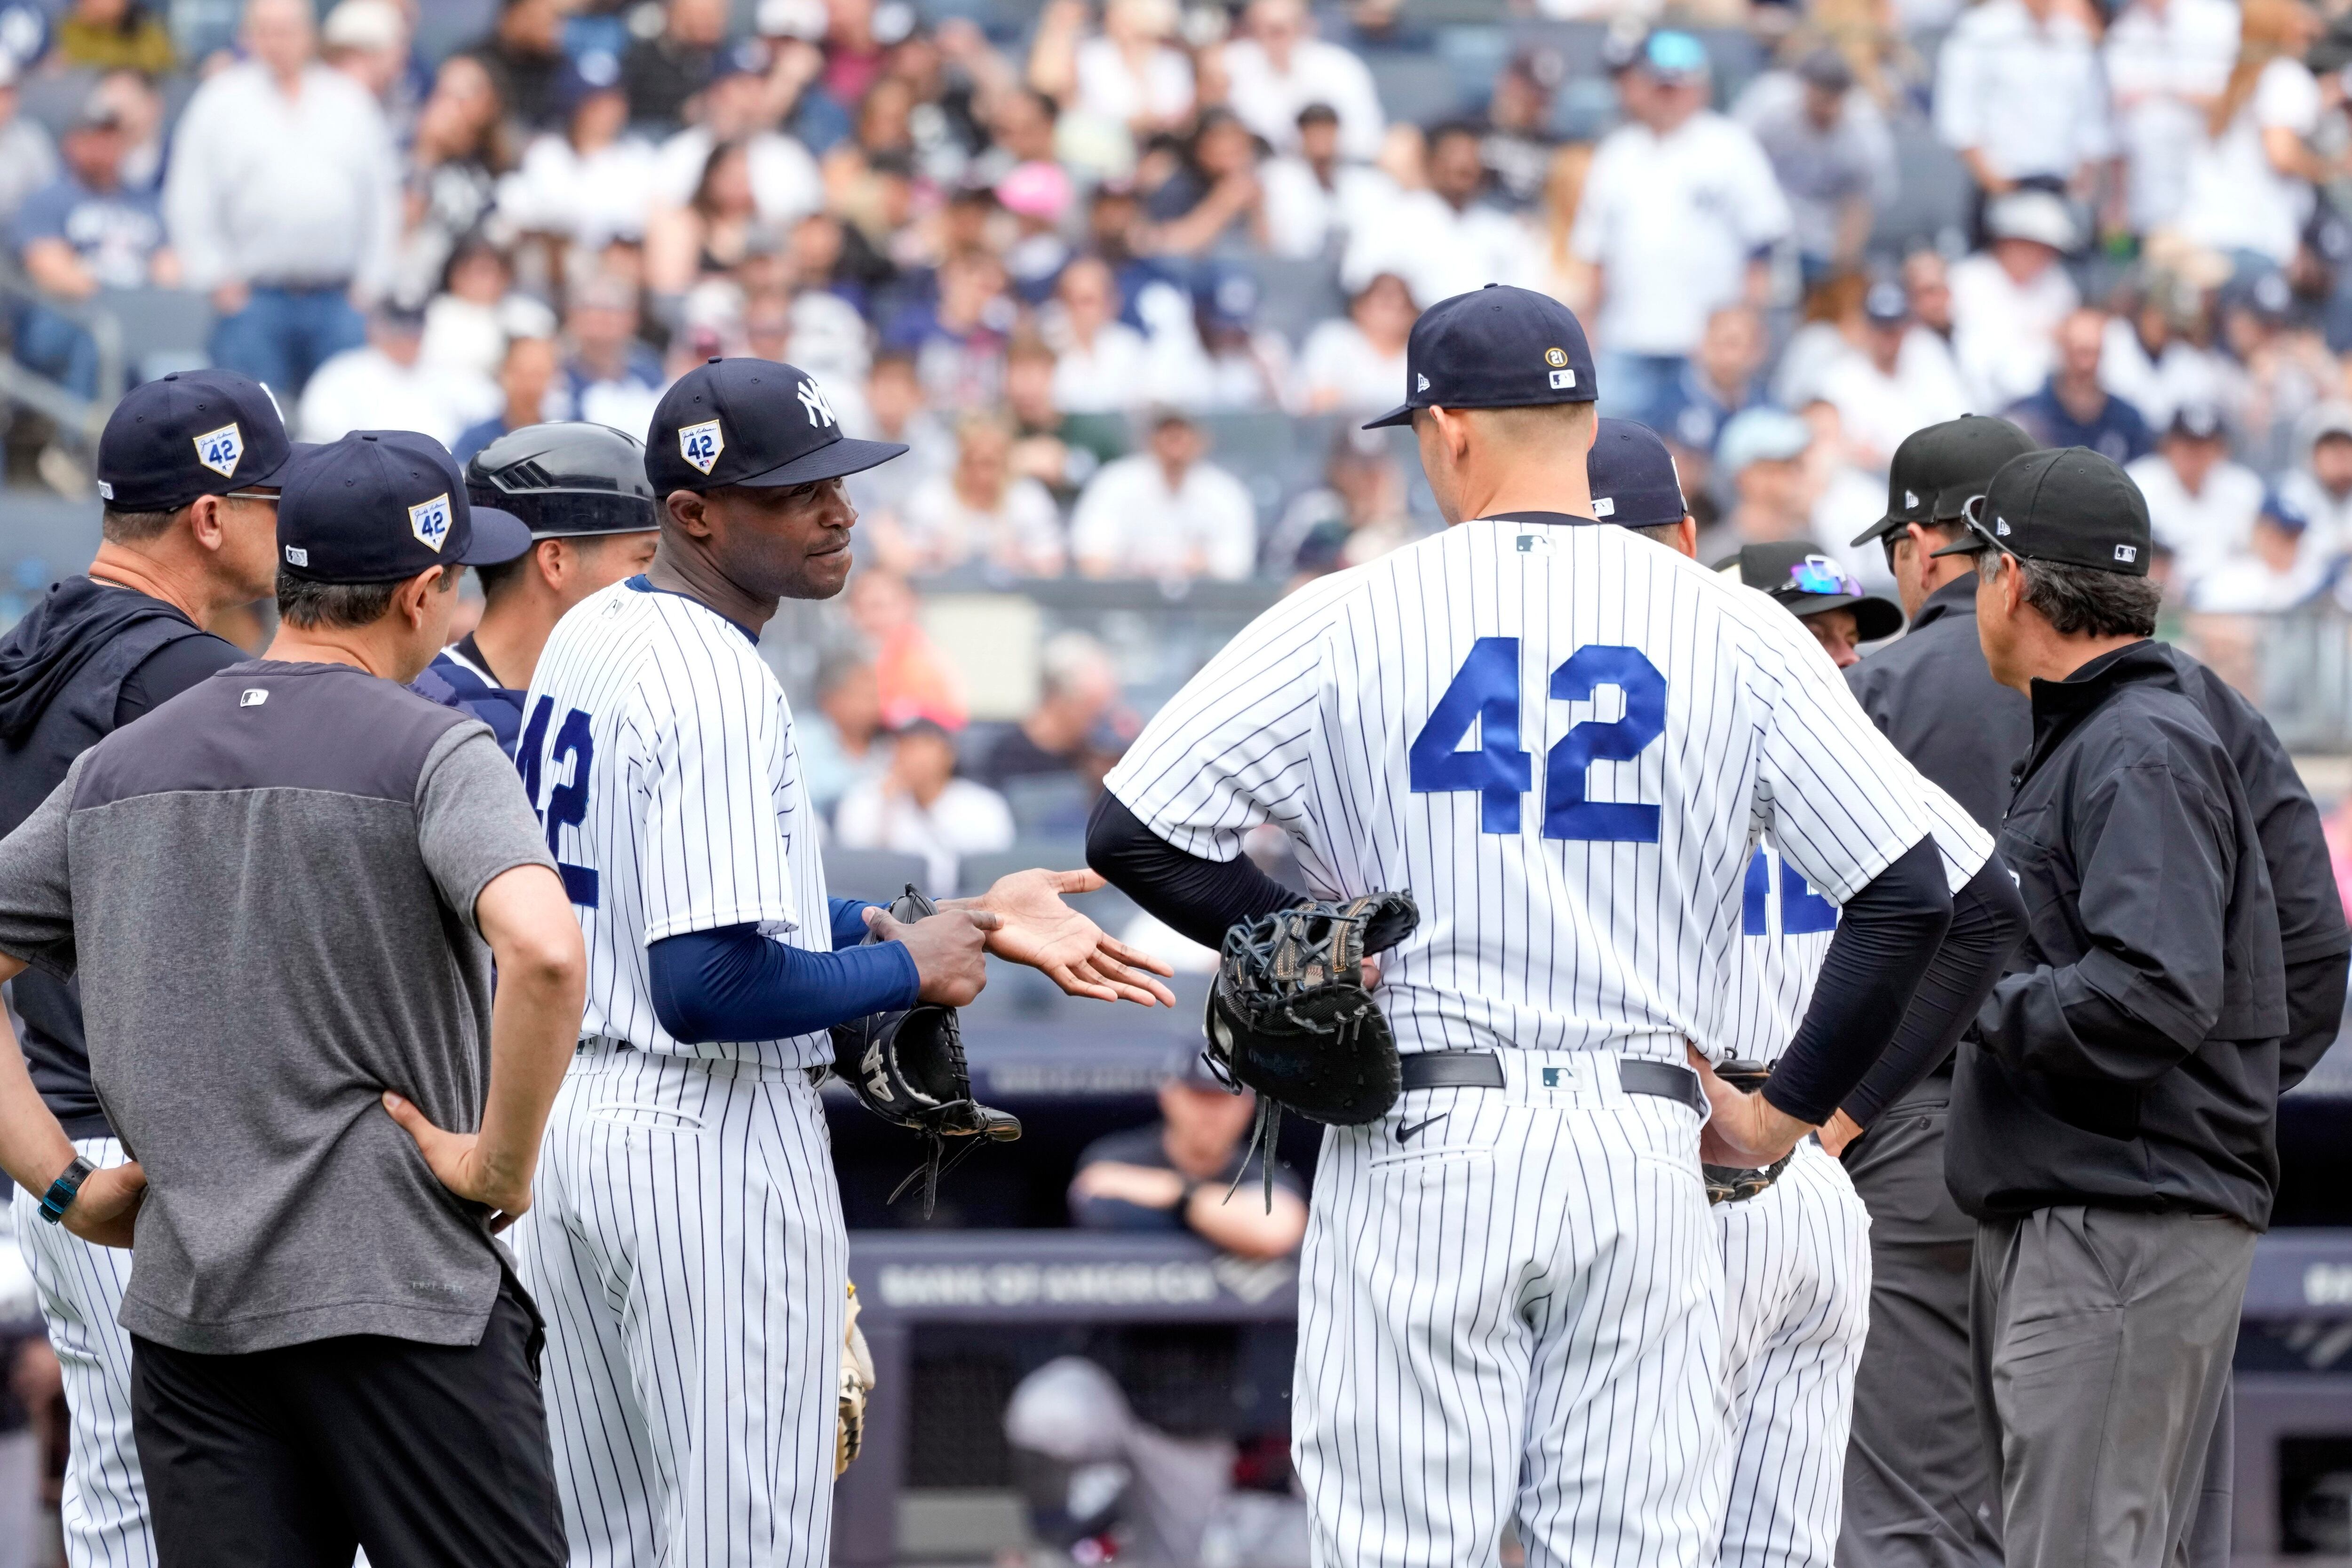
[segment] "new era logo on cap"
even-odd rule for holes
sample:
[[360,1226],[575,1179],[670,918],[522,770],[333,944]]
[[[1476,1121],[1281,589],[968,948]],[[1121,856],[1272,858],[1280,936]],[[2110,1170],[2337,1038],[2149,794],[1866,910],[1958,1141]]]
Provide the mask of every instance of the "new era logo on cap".
[[244,452],[244,442],[241,430],[236,424],[232,423],[193,437],[198,463],[224,478],[233,477]]
[[1418,374],[1416,390],[1420,392],[1426,392],[1430,389],[1431,384],[1426,374]]
[[299,567],[308,566],[309,563],[309,552],[306,548],[289,545],[284,547],[283,553],[288,563]]
[[1995,528],[1997,535],[2008,537],[2012,531],[2006,519],[1997,515],[1995,519]]
[[678,435],[679,450],[684,460],[707,476],[710,473],[726,447],[719,421],[710,420],[680,428]]
[[1904,503],[1906,509],[1915,509],[1920,505],[1919,496],[1914,491],[1906,489],[1904,495]]
[[1615,509],[1615,501],[1613,497],[1595,497],[1592,502],[1592,515],[1597,519],[1608,518],[1613,515]]

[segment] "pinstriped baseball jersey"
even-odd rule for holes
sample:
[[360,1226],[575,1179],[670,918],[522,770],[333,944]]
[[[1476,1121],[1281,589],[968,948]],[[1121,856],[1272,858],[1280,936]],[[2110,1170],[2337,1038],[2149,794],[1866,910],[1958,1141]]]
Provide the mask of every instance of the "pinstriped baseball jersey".
[[661,1027],[651,1002],[647,944],[683,932],[755,922],[772,938],[819,952],[831,949],[826,888],[794,743],[790,705],[751,635],[694,599],[652,588],[641,576],[597,593],[568,612],[550,637],[533,677],[517,761],[583,930],[590,972],[582,1032],[626,1041],[645,1050],[707,1058],[752,1058],[776,1066],[808,1067],[831,1060],[831,1043],[821,1034],[778,1041],[684,1046]]
[[1825,898],[1843,902],[1931,829],[1916,773],[1868,721],[1804,627],[1761,596],[1732,592],[1693,561],[1623,530],[1503,518],[1473,521],[1292,595],[1233,641],[1152,721],[1108,785],[1156,835],[1192,855],[1229,860],[1247,829],[1269,820],[1287,830],[1307,877],[1330,895],[1409,887],[1424,913],[1415,935],[1383,958],[1382,1000],[1402,1048],[1591,1049],[1634,1037],[1719,1040],[1739,941],[1743,881],[1759,833]]

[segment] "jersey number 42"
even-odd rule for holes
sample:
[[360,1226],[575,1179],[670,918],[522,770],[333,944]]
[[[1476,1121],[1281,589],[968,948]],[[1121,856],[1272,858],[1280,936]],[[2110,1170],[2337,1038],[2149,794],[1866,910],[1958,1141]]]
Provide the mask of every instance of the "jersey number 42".
[[[1590,720],[1574,724],[1547,752],[1541,837],[1570,840],[1657,843],[1661,809],[1655,805],[1588,800],[1587,772],[1595,761],[1631,761],[1664,733],[1667,681],[1643,652],[1632,647],[1596,644],[1584,646],[1551,672],[1548,691],[1551,700],[1588,701],[1601,686],[1615,687],[1623,694],[1624,714],[1612,722]],[[1413,793],[1477,792],[1481,796],[1481,831],[1491,834],[1516,835],[1523,829],[1522,797],[1533,790],[1533,758],[1520,747],[1521,680],[1517,637],[1479,637],[1409,747],[1409,780]],[[1475,723],[1480,738],[1475,750],[1458,749]]]
[[[596,869],[562,861],[560,836],[564,827],[579,828],[586,817],[589,776],[593,755],[591,716],[577,709],[570,710],[556,731],[551,749],[547,744],[553,710],[552,699],[542,695],[529,716],[517,747],[517,763],[527,795],[542,821],[549,847],[572,903],[592,909],[599,906],[599,878]],[[543,774],[551,784],[543,807],[540,799]],[[562,776],[567,762],[570,765],[570,778]]]

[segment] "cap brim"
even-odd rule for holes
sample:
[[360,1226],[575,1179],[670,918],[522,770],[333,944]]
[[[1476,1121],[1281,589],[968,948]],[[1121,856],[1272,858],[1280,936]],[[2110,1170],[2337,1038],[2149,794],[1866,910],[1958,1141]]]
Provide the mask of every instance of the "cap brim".
[[308,456],[322,448],[321,443],[289,442],[288,453],[277,466],[266,471],[245,477],[235,482],[240,489],[276,485],[281,488],[295,465]]
[[1970,531],[1963,534],[1962,538],[1952,544],[1930,553],[1930,559],[1963,555],[1972,555],[1999,547]]
[[1875,641],[1892,636],[1903,626],[1903,616],[1898,605],[1875,595],[1820,595],[1779,600],[1790,613],[1801,618],[1840,609],[1849,610],[1855,616],[1857,641]]
[[815,482],[864,471],[907,453],[910,447],[901,443],[871,441],[845,437],[762,473],[730,481],[733,485],[748,488],[774,488]]
[[534,542],[530,529],[519,516],[502,510],[481,506],[470,506],[471,535],[467,550],[457,559],[457,564],[474,566],[499,564],[515,559],[530,550]]
[[1378,428],[1410,426],[1415,407],[1408,403],[1380,417],[1366,423],[1360,428],[1368,430]]

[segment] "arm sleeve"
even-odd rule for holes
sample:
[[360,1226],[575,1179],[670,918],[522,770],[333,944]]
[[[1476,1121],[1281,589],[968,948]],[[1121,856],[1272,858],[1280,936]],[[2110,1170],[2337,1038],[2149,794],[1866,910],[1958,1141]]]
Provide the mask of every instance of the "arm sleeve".
[[1942,941],[1954,908],[1936,845],[1924,837],[1843,903],[1841,919],[1826,952],[1807,1013],[1762,1091],[1774,1107],[1812,1126],[1829,1119],[1894,1040],[1919,980]]
[[475,905],[483,889],[499,875],[521,864],[556,868],[518,773],[486,724],[470,720],[455,725],[435,744],[420,772],[415,801],[419,851],[443,900],[478,934]]
[[855,946],[864,942],[868,931],[864,920],[864,910],[881,906],[872,900],[835,898],[829,899],[832,946],[836,951]]
[[656,1016],[664,1028],[682,1043],[782,1039],[812,1033],[874,1013],[911,1007],[918,1000],[919,980],[914,962],[903,943],[888,942],[814,953],[761,935],[754,923],[699,930],[653,942],[648,948],[650,991]]
[[77,759],[66,777],[28,817],[0,842],[0,951],[62,981],[70,979],[78,963],[72,914],[68,849],[68,816],[82,759]]
[[231,665],[249,657],[225,639],[206,634],[178,638],[156,650],[131,670],[118,689],[116,724],[118,729]]
[[2151,1082],[2195,1049],[2220,1014],[2223,987],[2224,913],[2235,865],[2227,820],[2193,784],[2185,784],[2161,763],[2139,763],[2118,769],[2096,783],[2076,816],[2070,837],[2075,859],[2079,917],[2091,942],[2081,960],[2061,967],[2043,963],[2000,981],[1979,1017],[1985,1047],[2011,1066],[2063,1078],[2137,1085]]
[[1216,952],[1232,925],[1296,904],[1299,895],[1268,877],[1244,855],[1223,862],[1192,856],[1160,840],[1116,796],[1106,791],[1097,802],[1088,823],[1087,844],[1088,864],[1135,900],[1139,906],[1189,939]]
[[1952,919],[1912,998],[1894,1042],[1840,1105],[1850,1118],[1866,1130],[1890,1104],[1902,1100],[1950,1056],[1961,1035],[1993,986],[2024,931],[2026,910],[2006,866],[1995,854],[1954,897]]

